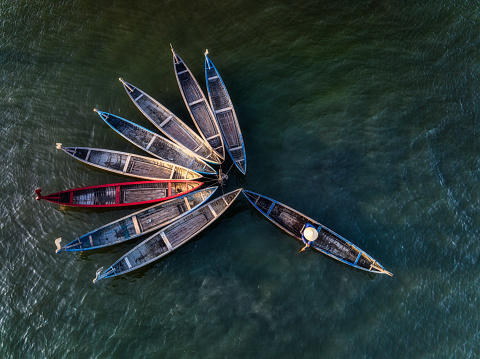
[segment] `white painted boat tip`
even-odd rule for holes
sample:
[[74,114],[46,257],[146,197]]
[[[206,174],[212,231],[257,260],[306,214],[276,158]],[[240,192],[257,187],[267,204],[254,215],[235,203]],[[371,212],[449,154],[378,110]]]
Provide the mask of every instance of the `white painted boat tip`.
[[57,253],[61,250],[61,246],[60,244],[62,240],[62,238],[60,237],[56,239],[55,242],[56,248],[57,246],[56,253]]

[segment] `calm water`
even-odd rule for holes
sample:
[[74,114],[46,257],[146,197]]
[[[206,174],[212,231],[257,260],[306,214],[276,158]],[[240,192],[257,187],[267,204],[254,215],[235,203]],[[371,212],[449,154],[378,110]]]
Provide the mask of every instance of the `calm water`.
[[[473,1],[392,1],[388,0],[295,2],[219,1],[0,1],[1,124],[0,215],[0,358],[387,358],[473,358],[480,355],[479,263],[480,259],[480,159],[478,101],[480,54],[480,5]],[[273,197],[325,224],[360,246],[395,274],[393,278],[357,271],[310,250],[299,254],[300,244],[264,219],[242,197],[214,225],[173,254],[130,275],[91,284],[97,268],[110,265],[139,241],[91,252],[55,254],[54,239],[61,236],[65,242],[132,211],[128,210],[68,210],[33,199],[36,187],[48,193],[70,188],[127,180],[80,164],[54,148],[57,141],[66,145],[91,146],[141,153],[106,126],[92,108],[114,113],[153,129],[127,97],[117,77],[139,86],[188,122],[188,115],[174,78],[170,42],[204,87],[203,54],[206,47],[226,83],[237,110],[246,145],[248,168],[245,178],[233,168],[225,191],[242,187]]]

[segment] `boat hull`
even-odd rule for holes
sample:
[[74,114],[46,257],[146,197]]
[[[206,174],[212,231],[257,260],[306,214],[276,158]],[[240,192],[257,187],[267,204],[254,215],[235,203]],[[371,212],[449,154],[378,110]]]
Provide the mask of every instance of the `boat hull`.
[[199,136],[189,127],[168,109],[146,93],[140,89],[131,84],[126,82],[122,79],[120,79],[128,95],[132,101],[148,120],[153,124],[164,134],[177,144],[192,152],[192,154],[207,162],[218,164],[222,162],[208,143]]
[[123,137],[135,145],[154,156],[162,160],[182,166],[202,174],[211,174],[215,175],[216,171],[204,161],[192,155],[189,151],[159,135],[121,117],[101,111],[95,110],[108,125]]
[[189,69],[180,57],[176,54],[172,48],[174,67],[178,85],[183,98],[189,112],[202,138],[214,149],[221,160],[225,160],[225,152],[223,140],[218,124],[205,96],[198,83]]
[[209,99],[212,110],[215,116],[224,140],[224,144],[227,151],[238,169],[244,174],[246,173],[246,157],[244,143],[237,117],[232,102],[225,85],[216,68],[208,56],[208,51],[205,55],[205,74]]
[[301,231],[307,223],[317,229],[318,235],[317,239],[310,244],[311,247],[339,261],[358,269],[374,273],[380,273],[390,275],[392,274],[385,270],[379,263],[366,253],[356,246],[338,234],[329,229],[318,222],[287,206],[279,202],[265,196],[250,191],[242,190],[248,201],[267,218],[280,228],[303,243]]
[[64,147],[60,144],[57,144],[57,148],[62,150],[69,155],[82,162],[100,169],[128,176],[151,180],[181,179],[190,180],[195,180],[203,177],[198,173],[189,169],[160,159],[147,157],[124,152],[103,149],[84,147]]
[[77,188],[50,194],[46,196],[41,196],[41,189],[36,189],[37,200],[45,200],[57,204],[66,206],[98,208],[111,207],[119,207],[139,205],[154,203],[168,200],[193,191],[199,189],[203,182],[193,181],[171,180],[161,180],[159,181],[150,181],[128,182]]

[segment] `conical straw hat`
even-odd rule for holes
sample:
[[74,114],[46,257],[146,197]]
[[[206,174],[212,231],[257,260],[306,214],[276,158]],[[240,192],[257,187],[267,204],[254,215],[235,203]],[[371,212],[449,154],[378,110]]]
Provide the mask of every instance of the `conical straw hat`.
[[311,227],[307,227],[304,231],[303,236],[304,234],[305,239],[311,242],[316,240],[318,236],[318,232],[313,228]]

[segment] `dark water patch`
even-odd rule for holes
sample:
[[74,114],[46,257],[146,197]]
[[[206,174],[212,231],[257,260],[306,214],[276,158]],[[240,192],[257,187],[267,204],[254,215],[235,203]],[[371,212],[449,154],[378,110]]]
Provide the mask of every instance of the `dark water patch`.
[[[478,35],[475,24],[480,9],[471,2],[367,1],[327,2],[211,3],[147,2],[135,5],[125,1],[1,3],[2,26],[0,123],[3,131],[0,154],[3,165],[0,180],[0,250],[4,270],[0,280],[0,349],[4,357],[194,357],[382,357],[478,357],[478,229],[478,121],[477,117]],[[357,271],[314,251],[298,252],[303,245],[274,226],[242,198],[210,228],[171,255],[128,276],[92,284],[96,268],[110,265],[140,240],[86,253],[55,253],[54,238],[71,239],[127,214],[130,210],[86,211],[65,209],[34,200],[34,189],[41,187],[45,193],[82,186],[127,180],[83,165],[55,150],[55,143],[106,148],[144,154],[110,130],[92,110],[95,106],[153,129],[123,91],[119,76],[145,90],[183,119],[190,121],[173,74],[170,42],[187,63],[204,90],[203,52],[207,47],[233,98],[246,144],[248,167],[245,178],[232,168],[225,192],[240,186],[275,198],[317,220],[354,242],[394,273],[393,279]]]

